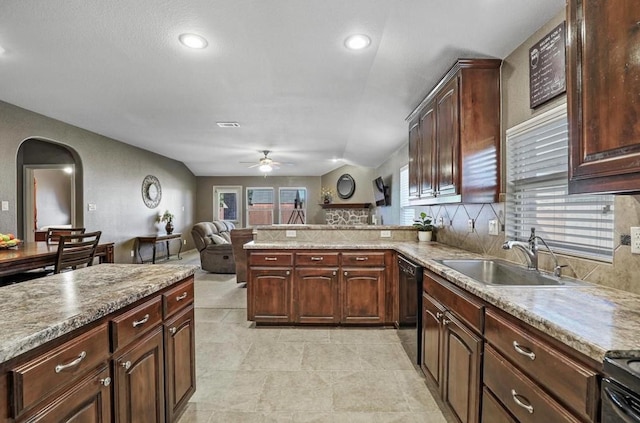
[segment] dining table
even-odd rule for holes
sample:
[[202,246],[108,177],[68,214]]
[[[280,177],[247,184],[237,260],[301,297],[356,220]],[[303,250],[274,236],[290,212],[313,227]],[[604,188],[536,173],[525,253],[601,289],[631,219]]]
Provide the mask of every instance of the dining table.
[[[14,247],[0,249],[0,277],[12,275],[49,266],[54,266],[56,262],[58,246],[57,244],[50,244],[40,241],[34,242],[23,242]],[[98,257],[100,263],[114,263],[114,243],[112,242],[98,244],[96,251],[96,257]]]

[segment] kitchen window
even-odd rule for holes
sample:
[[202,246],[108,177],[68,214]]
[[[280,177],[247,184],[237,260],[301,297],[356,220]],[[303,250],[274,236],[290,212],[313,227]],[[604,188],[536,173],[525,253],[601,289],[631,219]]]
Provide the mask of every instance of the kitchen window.
[[409,166],[405,164],[400,170],[400,225],[411,225],[414,223],[415,215],[415,209],[410,206],[409,199]]
[[529,238],[531,228],[535,227],[537,235],[541,236],[555,252],[611,262],[613,258],[614,214],[614,197],[610,195],[568,195],[568,128],[566,103],[507,130],[507,192],[506,215],[506,238],[525,241]]

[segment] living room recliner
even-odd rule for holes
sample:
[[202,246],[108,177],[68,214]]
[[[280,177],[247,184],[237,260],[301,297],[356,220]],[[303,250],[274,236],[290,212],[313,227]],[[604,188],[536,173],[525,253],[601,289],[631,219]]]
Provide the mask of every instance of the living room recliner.
[[235,228],[234,223],[223,221],[215,221],[211,222],[199,222],[194,225],[191,232],[196,247],[200,253],[201,265],[203,270],[213,273],[226,273],[231,274],[235,273],[235,264],[231,242],[230,231]]

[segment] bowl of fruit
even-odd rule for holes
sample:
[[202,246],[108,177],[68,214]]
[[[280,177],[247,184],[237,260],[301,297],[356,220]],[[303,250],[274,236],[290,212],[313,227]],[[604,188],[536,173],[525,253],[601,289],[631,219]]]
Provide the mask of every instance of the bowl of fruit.
[[5,249],[9,248],[16,247],[22,242],[20,240],[16,238],[13,234],[4,234],[0,233],[0,249]]

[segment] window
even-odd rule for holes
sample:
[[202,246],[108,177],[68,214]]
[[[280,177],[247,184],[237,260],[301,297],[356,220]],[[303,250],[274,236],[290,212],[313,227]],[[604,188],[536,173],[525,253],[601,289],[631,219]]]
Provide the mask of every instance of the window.
[[279,188],[279,210],[280,218],[279,222],[283,224],[306,224],[306,207],[307,203],[306,188]]
[[238,226],[240,223],[240,217],[242,214],[242,204],[241,200],[242,186],[220,186],[218,187],[214,187],[213,206],[213,212],[214,220],[224,220],[232,222]]
[[405,164],[400,170],[400,225],[412,225],[415,217],[415,212],[414,208],[410,206],[409,199],[409,166]]
[[568,195],[568,125],[565,104],[542,114],[507,131],[507,199],[506,234],[509,239],[528,240],[532,226],[536,228],[536,234],[542,237],[554,251],[582,257],[593,258],[611,262],[613,257],[614,216],[612,195]]
[[269,225],[273,224],[274,210],[274,188],[247,188],[247,226],[249,227],[259,225]]

